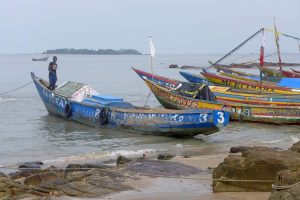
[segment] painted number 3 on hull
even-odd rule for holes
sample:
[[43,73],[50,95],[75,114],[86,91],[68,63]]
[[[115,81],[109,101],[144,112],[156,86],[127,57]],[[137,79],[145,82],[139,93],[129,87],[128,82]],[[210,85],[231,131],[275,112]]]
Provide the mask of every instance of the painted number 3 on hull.
[[208,122],[207,121],[207,114],[200,114],[199,118],[199,122],[202,123]]
[[218,119],[217,117],[217,119],[218,123],[222,123],[222,125],[225,121],[224,114],[223,112],[217,112]]

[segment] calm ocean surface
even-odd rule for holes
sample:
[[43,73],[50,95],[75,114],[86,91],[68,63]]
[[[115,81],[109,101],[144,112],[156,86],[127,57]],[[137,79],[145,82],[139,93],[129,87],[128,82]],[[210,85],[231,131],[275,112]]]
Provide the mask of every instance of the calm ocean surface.
[[[242,123],[235,122],[219,132],[208,136],[200,136],[190,139],[180,139],[165,137],[144,135],[117,130],[98,129],[67,121],[48,114],[33,84],[17,91],[0,97],[0,167],[13,165],[25,161],[43,161],[48,164],[94,159],[109,158],[119,154],[128,155],[140,155],[144,153],[155,153],[163,151],[171,151],[179,153],[188,149],[203,147],[212,152],[227,152],[230,146],[241,145],[258,145],[275,146],[283,148],[287,148],[300,139],[300,126],[284,126]],[[109,94],[122,97],[126,100],[140,106],[144,105],[149,91],[147,87],[139,77],[130,68],[134,67],[144,70],[150,71],[149,62],[149,56],[106,56],[84,55],[58,55],[58,85],[68,80],[87,83],[103,94]],[[34,62],[30,59],[42,55],[0,55],[0,93],[16,88],[31,81],[30,72],[34,72],[38,76],[47,79],[47,69],[51,56],[47,62]],[[168,69],[169,64],[190,65],[207,65],[207,60],[217,60],[221,55],[159,55],[154,60],[154,73],[183,80],[176,69]],[[284,55],[289,62],[300,62],[300,55]],[[161,107],[152,94],[148,104],[152,107]],[[189,72],[198,73],[196,69]]]

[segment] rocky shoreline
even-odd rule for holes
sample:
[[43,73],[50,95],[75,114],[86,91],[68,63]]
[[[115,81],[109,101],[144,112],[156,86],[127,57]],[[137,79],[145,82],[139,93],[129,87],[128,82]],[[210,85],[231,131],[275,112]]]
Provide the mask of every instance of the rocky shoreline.
[[176,177],[187,176],[202,172],[200,169],[179,163],[164,161],[173,158],[173,155],[159,155],[157,160],[151,160],[145,159],[145,156],[132,160],[122,156],[118,157],[115,166],[100,165],[94,164],[70,164],[63,169],[52,166],[42,169],[43,163],[41,162],[28,162],[19,166],[19,171],[11,173],[7,175],[3,173],[0,174],[0,200],[19,199],[32,199],[32,200],[44,198],[49,199],[56,197],[98,198],[109,194],[127,190],[134,190],[134,188],[124,183],[126,181],[130,180],[132,181],[139,180],[139,174],[140,174],[152,177]]
[[267,199],[271,200],[300,199],[300,156],[300,141],[287,150],[265,147],[231,147],[229,154],[198,155],[186,156],[182,155],[178,156],[167,154],[158,155],[157,159],[149,158],[144,154],[141,158],[129,159],[119,155],[114,166],[99,164],[70,164],[63,168],[52,166],[43,168],[43,162],[28,162],[19,166],[18,171],[8,174],[0,173],[0,200],[17,199],[31,200],[40,199],[58,199],[67,198],[88,199],[92,198],[103,199],[161,199],[169,197],[176,199],[198,199],[201,195],[201,199],[241,199],[248,200]]
[[300,199],[300,140],[287,150],[283,150],[278,148],[260,147],[261,146],[251,147],[234,147],[230,149],[231,156],[230,154],[217,168],[215,168],[212,174],[214,180],[213,183],[213,192],[235,192],[268,191],[272,192],[269,200]]

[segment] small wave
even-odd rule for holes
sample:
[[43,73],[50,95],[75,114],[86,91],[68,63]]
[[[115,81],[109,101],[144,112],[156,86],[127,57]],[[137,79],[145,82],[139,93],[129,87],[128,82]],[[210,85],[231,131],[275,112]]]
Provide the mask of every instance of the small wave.
[[144,149],[142,150],[135,150],[137,151],[129,150],[119,150],[108,152],[92,152],[84,154],[61,157],[53,159],[42,161],[45,163],[54,163],[63,162],[80,161],[89,160],[106,159],[110,159],[115,158],[120,155],[130,157],[141,156],[144,154],[150,153],[154,153],[157,151],[154,149]]
[[181,148],[184,146],[181,144],[176,144],[176,147]]
[[270,144],[279,143],[285,141],[286,139],[270,140],[261,140],[253,139],[249,141],[245,144],[248,146],[253,145],[266,144]]
[[268,144],[278,143],[284,141],[284,139],[280,139],[282,140],[277,140],[265,141],[261,141],[261,143]]
[[299,141],[300,141],[300,139],[297,137],[293,135],[291,135],[290,138],[291,139],[293,143],[295,143]]
[[115,157],[120,155],[125,156],[135,156],[142,155],[146,153],[154,153],[157,151],[154,149],[142,149],[144,150],[139,150],[135,151],[131,150],[121,150],[113,151],[108,154],[111,157]]
[[99,159],[107,157],[107,153],[105,152],[98,153],[94,152],[91,152],[91,153],[76,155],[68,156],[64,157],[60,157],[53,159],[42,161],[45,163],[51,163],[66,162],[77,161],[88,160],[95,159]]

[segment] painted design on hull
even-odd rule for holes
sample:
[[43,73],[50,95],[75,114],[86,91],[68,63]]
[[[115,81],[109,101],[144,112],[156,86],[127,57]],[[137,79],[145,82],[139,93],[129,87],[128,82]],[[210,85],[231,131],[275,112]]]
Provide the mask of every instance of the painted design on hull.
[[[300,124],[300,108],[296,107],[264,106],[244,104],[239,104],[228,102],[214,102],[202,100],[193,99],[179,95],[171,90],[158,85],[148,80],[144,80],[158,100],[165,108],[182,109],[188,108],[209,109],[223,110],[229,112],[232,120],[239,120],[253,122],[269,123],[280,124]],[[188,101],[197,103],[188,104],[184,103]]]
[[[99,95],[94,96],[86,93],[82,100],[78,102],[78,95],[76,95],[76,101],[66,97],[57,94],[47,89],[42,80],[31,74],[39,94],[47,109],[50,113],[88,125],[97,127],[120,128],[124,128],[146,133],[170,136],[193,136],[199,134],[210,134],[219,130],[219,127],[223,127],[227,125],[229,120],[229,113],[226,117],[226,112],[222,111],[204,110],[181,110],[153,109],[135,107],[128,103],[121,100],[112,99],[108,101],[111,97],[106,97]],[[70,113],[67,113],[67,106],[69,106]]]

